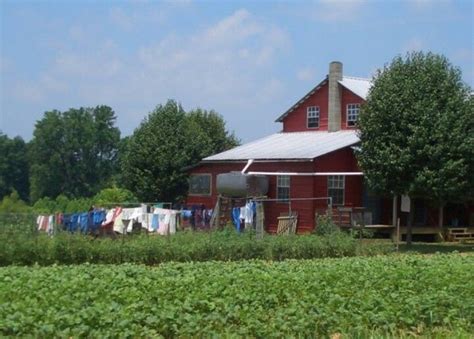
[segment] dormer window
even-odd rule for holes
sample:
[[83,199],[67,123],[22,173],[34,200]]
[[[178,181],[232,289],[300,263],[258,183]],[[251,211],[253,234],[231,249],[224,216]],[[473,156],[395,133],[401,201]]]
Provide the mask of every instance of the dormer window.
[[319,128],[320,111],[318,106],[308,106],[307,109],[307,128]]
[[347,119],[347,125],[348,127],[352,127],[356,126],[360,110],[360,104],[348,104],[347,107],[347,115],[346,113]]

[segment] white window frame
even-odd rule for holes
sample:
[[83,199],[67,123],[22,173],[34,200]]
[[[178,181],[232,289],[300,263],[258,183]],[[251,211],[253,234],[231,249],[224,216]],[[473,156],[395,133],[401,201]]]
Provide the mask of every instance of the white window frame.
[[360,113],[360,104],[358,103],[349,103],[351,104],[347,104],[346,111],[346,123],[347,127],[355,127]]
[[[308,106],[307,109],[307,118],[306,116],[307,128],[310,129],[318,129],[320,124],[320,110],[319,106]],[[310,117],[312,119],[316,119],[317,121],[317,126],[311,127],[309,125],[309,121]]]
[[330,190],[342,190],[342,203],[338,203],[333,200],[335,199],[332,199],[332,205],[335,206],[344,206],[345,204],[345,176],[343,175],[328,175],[327,180],[327,195],[328,197],[332,197],[331,193],[330,195]]
[[210,173],[194,173],[196,174],[191,174],[189,178],[189,182],[191,179],[191,177],[196,176],[208,176],[209,178],[209,193],[191,193],[190,189],[191,189],[190,185],[189,188],[188,192],[189,196],[211,196],[212,194],[212,174]]
[[[276,197],[278,202],[283,203],[289,203],[290,194],[291,186],[291,177],[288,175],[278,175],[276,178]],[[288,189],[288,196],[283,198],[282,199],[279,195],[279,189],[282,188]]]

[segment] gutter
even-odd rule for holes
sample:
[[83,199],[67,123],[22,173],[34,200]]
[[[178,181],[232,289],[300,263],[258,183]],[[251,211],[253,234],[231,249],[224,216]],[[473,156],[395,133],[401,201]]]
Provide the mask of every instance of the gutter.
[[362,176],[364,172],[265,172],[253,171],[249,171],[248,174],[251,175],[258,175],[279,176],[283,175],[290,176],[327,176],[332,175],[353,176]]

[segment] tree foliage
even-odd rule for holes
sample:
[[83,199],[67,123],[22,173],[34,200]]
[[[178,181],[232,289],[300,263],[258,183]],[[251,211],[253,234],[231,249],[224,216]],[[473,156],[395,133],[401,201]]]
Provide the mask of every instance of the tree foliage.
[[70,109],[63,113],[55,110],[46,112],[43,118],[36,124],[30,150],[31,172],[31,194],[34,201],[42,197],[56,198],[60,193],[70,197],[86,197],[97,193],[101,188],[109,186],[111,178],[117,168],[117,154],[120,137],[120,131],[115,125],[116,116],[113,110],[107,106],[98,106],[93,108]]
[[134,132],[128,141],[122,162],[122,174],[125,186],[129,189],[142,201],[174,201],[183,197],[187,190],[187,174],[184,170],[185,167],[198,163],[202,158],[235,146],[238,142],[234,135],[227,132],[222,117],[213,111],[208,112],[200,109],[187,113],[183,109],[176,101],[170,100],[165,104],[157,106]]
[[213,110],[207,111],[199,108],[188,112],[187,117],[188,123],[192,129],[200,132],[200,136],[203,140],[204,147],[201,151],[204,157],[221,151],[230,149],[239,145],[240,143],[234,133],[226,130],[225,122],[220,114],[219,114]]
[[0,202],[0,213],[25,213],[30,212],[30,208],[20,197],[16,190],[14,190],[8,195],[3,197],[3,198]]
[[407,193],[411,196],[429,198],[441,204],[447,201],[472,199],[474,165],[474,120],[472,100],[469,87],[463,83],[460,70],[452,65],[445,57],[430,53],[414,52],[403,58],[398,56],[388,65],[378,72],[374,79],[366,104],[363,106],[359,121],[361,148],[358,159],[372,189],[382,193],[398,195]]
[[21,137],[16,137],[12,139],[0,132],[0,199],[14,191],[16,191],[21,199],[25,200],[29,200],[29,170],[27,154],[27,145]]
[[41,213],[59,213],[57,212],[69,213],[84,212],[89,210],[91,206],[100,207],[112,207],[118,204],[128,202],[137,202],[137,200],[133,193],[126,189],[114,187],[103,189],[94,196],[90,198],[83,197],[70,199],[64,195],[61,194],[54,199],[47,197],[42,198],[36,201],[32,208],[34,212]]

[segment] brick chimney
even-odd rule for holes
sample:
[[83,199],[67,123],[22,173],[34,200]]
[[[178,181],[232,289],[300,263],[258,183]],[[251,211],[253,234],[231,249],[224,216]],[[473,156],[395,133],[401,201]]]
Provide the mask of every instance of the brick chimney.
[[342,63],[337,61],[332,61],[329,66],[328,85],[329,86],[328,91],[328,132],[334,132],[340,130],[341,126],[341,89],[338,81],[341,81],[343,76],[343,67]]

